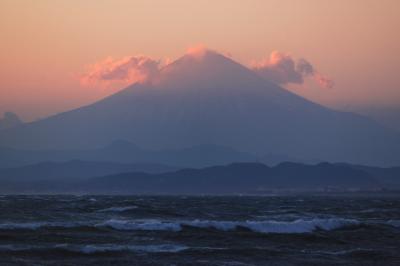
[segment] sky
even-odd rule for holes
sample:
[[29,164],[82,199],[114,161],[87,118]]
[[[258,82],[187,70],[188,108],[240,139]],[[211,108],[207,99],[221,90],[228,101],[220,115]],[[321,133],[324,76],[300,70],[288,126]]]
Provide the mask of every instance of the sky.
[[283,0],[237,1],[233,0],[203,1],[184,1],[176,0],[162,1],[140,0],[136,1],[108,0],[68,1],[54,0],[1,0],[0,5],[0,112],[12,111],[29,121],[91,103],[115,92],[123,86],[88,86],[82,83],[82,78],[96,63],[108,60],[121,60],[139,55],[166,62],[178,58],[190,47],[200,44],[229,56],[242,64],[251,67],[272,65],[270,55],[277,51],[286,58],[292,59],[297,63],[303,58],[310,62],[315,70],[313,77],[318,78],[320,74],[332,81],[335,86],[321,86],[313,78],[307,77],[303,83],[286,83],[282,85],[292,91],[318,103],[337,108],[345,108],[349,106],[388,106],[392,108],[400,106],[400,78],[399,72],[400,22],[400,0],[343,0],[331,1],[311,0],[295,1]]

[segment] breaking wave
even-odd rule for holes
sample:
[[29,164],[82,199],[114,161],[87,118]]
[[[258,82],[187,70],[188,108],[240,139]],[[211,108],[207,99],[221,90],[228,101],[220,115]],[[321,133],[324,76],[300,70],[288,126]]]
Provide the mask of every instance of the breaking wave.
[[350,219],[334,218],[328,219],[299,220],[291,221],[222,221],[204,220],[182,221],[170,221],[148,220],[119,220],[113,219],[97,225],[98,226],[103,226],[110,227],[117,230],[140,230],[163,231],[181,231],[184,227],[205,228],[209,228],[224,231],[232,231],[243,228],[260,233],[310,233],[316,230],[324,230],[328,231],[350,226],[360,225],[359,221]]
[[141,221],[139,220],[135,221],[121,220],[112,219],[97,225],[99,227],[110,227],[114,229],[121,230],[133,230],[156,231],[181,231],[182,229],[181,223],[177,222],[165,222],[157,220],[145,220]]
[[137,206],[126,206],[122,207],[112,207],[104,209],[99,210],[96,212],[122,212],[130,210],[136,209],[139,207]]
[[109,244],[87,245],[76,245],[61,244],[50,247],[41,246],[43,247],[24,245],[25,246],[17,245],[0,245],[0,252],[22,252],[27,251],[44,252],[61,251],[77,253],[88,254],[108,253],[115,252],[124,252],[147,253],[175,253],[183,251],[188,249],[188,247],[181,245],[166,244],[154,245],[119,245]]
[[49,222],[28,222],[24,223],[14,222],[10,222],[8,223],[4,223],[0,224],[0,230],[35,230],[46,227],[47,228],[72,228],[79,227],[90,226],[89,224],[76,222],[77,223]]
[[[361,225],[360,221],[352,219],[336,218],[328,218],[326,219],[316,219],[308,220],[300,219],[292,221],[281,221],[267,220],[261,221],[257,220],[237,221],[198,220],[165,221],[159,220],[125,220],[113,219],[98,223],[92,222],[76,222],[72,223],[48,222],[12,223],[6,223],[0,224],[0,230],[36,230],[42,228],[63,228],[67,229],[78,228],[83,228],[87,227],[100,229],[103,228],[110,228],[123,231],[170,231],[177,232],[189,227],[193,228],[212,229],[222,231],[233,231],[243,229],[259,233],[279,233],[283,234],[298,233],[310,233],[317,230],[329,231],[346,227]],[[387,223],[393,226],[399,226],[398,221],[388,221]]]

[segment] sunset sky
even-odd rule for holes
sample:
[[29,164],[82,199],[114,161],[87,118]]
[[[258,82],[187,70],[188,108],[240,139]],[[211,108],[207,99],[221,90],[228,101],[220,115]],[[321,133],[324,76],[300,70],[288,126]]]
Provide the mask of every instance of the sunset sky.
[[165,62],[179,58],[190,47],[200,44],[220,52],[249,67],[268,59],[272,51],[279,51],[295,59],[305,58],[321,73],[334,81],[335,85],[331,88],[321,87],[311,79],[306,79],[304,84],[284,85],[311,100],[334,107],[354,105],[377,106],[400,106],[400,54],[398,50],[400,46],[400,0],[344,0],[332,1],[310,0],[298,1],[292,0],[228,1],[151,1],[95,0],[89,1],[33,0],[1,0],[0,5],[0,30],[1,38],[0,61],[0,112],[13,111],[29,121],[90,103],[116,91],[118,87],[86,86],[81,82],[81,77],[90,66],[111,57],[116,60],[130,56],[142,55]]

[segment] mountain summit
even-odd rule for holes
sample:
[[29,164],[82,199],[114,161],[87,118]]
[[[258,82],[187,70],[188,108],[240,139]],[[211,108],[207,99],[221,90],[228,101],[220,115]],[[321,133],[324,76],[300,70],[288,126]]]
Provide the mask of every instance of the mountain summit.
[[12,129],[0,132],[0,145],[10,146],[19,148],[40,149],[89,148],[102,146],[119,139],[124,139],[150,149],[173,149],[208,144],[227,146],[245,152],[256,154],[276,153],[304,159],[335,161],[344,161],[363,164],[391,165],[400,163],[400,135],[394,131],[389,130],[366,118],[354,114],[335,111],[309,101],[265,80],[252,71],[228,58],[211,51],[205,51],[200,54],[188,54],[163,68],[156,79],[142,84],[136,83],[117,93],[93,104]]

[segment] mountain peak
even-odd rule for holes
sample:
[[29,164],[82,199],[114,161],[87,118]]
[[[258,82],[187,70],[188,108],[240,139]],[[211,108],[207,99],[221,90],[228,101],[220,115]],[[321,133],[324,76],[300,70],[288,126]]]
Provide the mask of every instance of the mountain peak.
[[255,84],[259,85],[261,84],[270,83],[260,78],[256,73],[255,73],[246,67],[219,53],[212,50],[205,49],[194,52],[189,52],[180,58],[165,67],[161,70],[158,86],[174,88],[184,88],[193,87],[201,89],[210,88],[248,88]]

